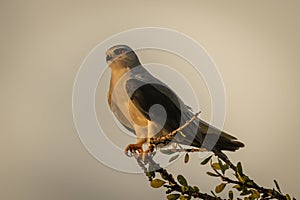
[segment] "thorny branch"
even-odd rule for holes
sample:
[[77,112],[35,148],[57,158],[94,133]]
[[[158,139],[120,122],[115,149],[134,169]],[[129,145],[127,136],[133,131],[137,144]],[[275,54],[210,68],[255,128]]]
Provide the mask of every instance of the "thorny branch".
[[[167,187],[166,194],[169,194],[167,199],[174,199],[175,197],[179,198],[181,196],[179,193],[183,194],[183,198],[189,199],[191,197],[210,200],[215,200],[216,198],[206,193],[201,193],[198,188],[198,187],[195,186],[193,187],[185,185],[181,185],[174,179],[173,175],[169,173],[166,169],[161,168],[160,165],[153,160],[152,157],[147,157],[147,161],[142,161],[141,157],[136,156],[137,161],[139,165],[144,171],[144,172],[148,177],[152,187],[154,187],[163,186],[159,184],[165,184],[163,185],[166,189]],[[153,179],[155,176],[154,171],[158,173],[159,173],[162,178],[168,182],[160,181],[156,181],[160,179]],[[147,169],[146,164],[147,165],[152,166]],[[180,192],[175,194],[170,194],[173,192]],[[153,171],[149,170],[148,169],[151,168],[155,170]],[[180,178],[177,179],[180,181]],[[181,179],[183,178],[184,179],[182,176]],[[167,184],[164,183],[169,183]]]
[[[200,112],[198,112],[182,126],[167,135],[156,138],[151,138],[147,149],[145,152],[146,156],[135,155],[137,162],[149,179],[151,186],[155,188],[162,187],[162,186],[166,188],[167,199],[172,200],[180,199],[181,200],[188,200],[192,198],[196,198],[208,200],[222,200],[222,198],[218,196],[211,190],[212,195],[200,191],[198,187],[188,185],[187,180],[181,175],[177,175],[177,182],[171,173],[170,173],[165,169],[160,167],[160,165],[153,160],[158,144],[167,144],[172,141],[176,134],[189,125],[192,121],[196,119]],[[202,165],[209,163],[214,172],[207,172],[208,176],[217,177],[221,179],[222,183],[215,188],[215,192],[218,193],[222,192],[226,185],[232,184],[234,189],[235,189],[240,193],[240,197],[236,199],[241,200],[241,195],[246,200],[262,199],[263,200],[273,199],[284,200],[291,200],[290,195],[282,193],[276,180],[274,180],[276,188],[269,189],[260,186],[247,176],[244,173],[240,162],[236,165],[233,164],[226,155],[222,156],[215,153],[215,155],[217,162],[213,163],[212,155],[201,162]],[[189,153],[200,152],[207,151],[203,148],[195,148],[185,149],[181,147],[180,148],[166,149],[161,149],[161,153],[167,154],[180,153],[185,153],[184,161],[186,164],[189,160]],[[231,178],[224,173],[228,170],[232,170],[234,173],[234,178]],[[233,191],[229,190],[228,194],[229,200],[233,199]],[[157,172],[163,180],[159,179],[154,179]],[[294,197],[293,200],[297,200]]]

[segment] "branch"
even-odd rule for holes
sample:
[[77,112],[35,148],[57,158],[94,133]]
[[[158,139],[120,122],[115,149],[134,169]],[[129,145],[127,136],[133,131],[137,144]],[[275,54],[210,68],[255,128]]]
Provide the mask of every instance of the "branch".
[[177,133],[180,132],[186,127],[193,121],[196,119],[201,112],[202,111],[199,111],[189,120],[184,124],[178,128],[174,130],[170,133],[164,136],[159,137],[155,138],[154,137],[150,138],[150,145],[149,143],[148,148],[144,153],[153,152],[156,147],[160,144],[164,144],[165,145],[172,141]]
[[[160,167],[160,165],[153,160],[158,145],[163,144],[165,145],[169,143],[173,140],[177,133],[189,125],[192,121],[196,119],[200,112],[198,112],[182,126],[168,134],[157,138],[150,138],[150,143],[142,156],[136,154],[134,155],[139,165],[147,176],[152,187],[157,188],[164,186],[166,189],[167,199],[172,200],[178,199],[183,200],[192,198],[196,198],[208,200],[223,200],[219,197],[213,192],[211,191],[212,195],[200,191],[198,187],[188,185],[187,180],[181,175],[177,175],[177,182],[174,178],[173,175],[166,170]],[[250,200],[259,199],[266,200],[270,199],[287,200],[291,200],[290,195],[282,193],[276,180],[274,180],[275,186],[277,188],[267,188],[260,186],[253,180],[248,177],[243,171],[241,163],[239,161],[235,166],[223,152],[214,152],[216,162],[213,163],[213,155],[210,156],[202,161],[201,164],[204,165],[210,162],[210,165],[214,172],[207,172],[208,175],[214,177],[219,177],[223,182],[214,188],[216,193],[221,193],[227,185],[234,185],[231,187],[235,189],[241,194],[237,199],[241,200],[242,195],[245,200]],[[208,151],[203,148],[194,148],[184,149],[178,143],[177,146],[171,149],[161,149],[160,152],[168,155],[176,153],[178,154],[170,158],[170,162],[178,157],[180,153],[185,153],[184,163],[188,163],[189,159],[189,153],[201,152]],[[228,170],[234,171],[232,178],[224,174]],[[228,195],[229,199],[233,200],[233,191],[229,190]],[[157,172],[163,180],[159,179],[154,179]],[[297,200],[294,197],[293,200]]]
[[[212,200],[221,199],[219,198],[214,196],[208,195],[210,194],[200,192],[198,187],[197,186],[193,186],[193,187],[188,185],[186,180],[182,175],[178,175],[177,178],[178,182],[174,179],[173,175],[169,173],[166,169],[161,168],[160,165],[153,160],[152,156],[148,156],[146,160],[144,161],[142,160],[140,156],[136,154],[135,157],[139,165],[143,170],[146,175],[149,179],[151,186],[155,188],[160,188],[158,187],[164,186],[166,189],[167,187],[166,194],[170,194],[166,197],[169,199],[176,199],[180,197],[182,199],[190,199],[191,197],[208,200]],[[164,181],[160,179],[153,179],[155,176],[155,172],[159,173],[160,175],[165,181]],[[148,168],[147,170],[147,166],[148,164]],[[178,192],[176,193],[173,192]]]

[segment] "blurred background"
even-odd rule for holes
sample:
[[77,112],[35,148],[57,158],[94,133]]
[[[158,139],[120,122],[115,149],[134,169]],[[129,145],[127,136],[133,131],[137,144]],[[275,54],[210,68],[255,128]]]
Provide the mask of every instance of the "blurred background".
[[[299,198],[299,154],[300,92],[299,88],[300,60],[300,2],[271,0],[261,1],[192,1],[106,1],[3,1],[0,4],[1,45],[0,50],[0,86],[1,90],[0,109],[1,137],[0,198],[8,200],[23,199],[73,199],[165,199],[164,189],[152,189],[144,175],[123,173],[104,166],[90,155],[80,141],[74,125],[72,113],[72,90],[77,72],[83,60],[97,44],[112,35],[128,29],[147,26],[155,26],[173,29],[192,37],[203,46],[216,64],[223,79],[226,91],[226,107],[227,111],[224,129],[238,138],[246,144],[245,148],[229,155],[233,162],[242,161],[246,173],[263,186],[274,187],[273,179],[277,180],[284,192]],[[193,155],[189,163],[185,165],[181,159],[167,168],[175,174],[184,174],[190,183],[199,186],[202,191],[208,192],[220,182],[205,175],[207,168],[199,166],[201,161],[197,155]],[[138,53],[144,64],[159,58],[166,61],[170,60],[179,69],[182,61],[169,55],[146,51]],[[210,113],[209,95],[205,89],[205,85],[199,83],[198,96],[203,100],[200,106],[203,119],[209,119]],[[112,115],[108,113],[98,113],[98,117],[105,116],[110,119]],[[95,105],[107,109],[106,101]],[[100,91],[95,98],[102,99]],[[99,59],[104,59],[104,55],[99,55]]]

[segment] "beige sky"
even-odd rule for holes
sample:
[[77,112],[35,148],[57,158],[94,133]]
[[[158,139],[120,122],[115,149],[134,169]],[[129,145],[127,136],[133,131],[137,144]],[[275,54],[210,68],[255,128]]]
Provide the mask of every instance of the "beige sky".
[[[237,137],[246,144],[245,148],[235,153],[228,154],[233,161],[242,161],[246,172],[261,185],[272,187],[274,178],[278,181],[283,191],[299,197],[298,181],[300,177],[298,170],[300,162],[298,158],[299,147],[300,101],[299,79],[300,69],[300,23],[299,2],[295,1],[187,1],[97,1],[2,1],[0,8],[1,43],[0,52],[1,124],[1,161],[0,199],[92,199],[162,199],[165,195],[163,190],[150,188],[145,176],[122,173],[104,166],[90,155],[82,144],[75,130],[72,113],[72,89],[77,71],[86,56],[96,45],[111,35],[132,28],[147,26],[156,26],[174,29],[193,38],[205,48],[218,67],[223,79],[226,90],[226,117],[224,129]],[[204,191],[208,192],[219,182],[206,176],[205,169],[200,166],[198,157],[194,155],[187,166],[180,160],[168,168],[171,172],[185,174],[192,184],[197,184]],[[210,113],[209,96],[202,82],[197,87],[197,95],[203,99],[202,108],[202,116],[208,120]],[[145,52],[138,53],[144,64],[158,59],[158,52]],[[180,69],[179,61],[168,54],[160,58]],[[191,83],[197,84],[196,78],[191,76]],[[108,106],[97,102],[96,106]],[[99,55],[99,59],[104,59],[104,55]],[[120,140],[120,147],[125,144]],[[97,93],[96,99],[102,96]],[[111,118],[108,112],[104,115]],[[184,73],[189,72],[181,68]]]

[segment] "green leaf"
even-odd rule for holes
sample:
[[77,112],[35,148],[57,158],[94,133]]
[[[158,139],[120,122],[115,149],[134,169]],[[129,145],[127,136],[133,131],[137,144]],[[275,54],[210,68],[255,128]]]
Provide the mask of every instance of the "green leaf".
[[196,186],[193,187],[193,188],[195,192],[199,192],[200,191],[198,187]]
[[153,171],[149,171],[147,174],[149,178],[154,178],[155,176],[155,172]]
[[243,175],[243,172],[241,162],[238,162],[237,166],[236,167],[237,172],[241,175]]
[[184,163],[188,163],[189,159],[189,154],[187,153],[185,154]]
[[252,194],[251,197],[255,199],[259,198],[260,197],[260,193],[256,190],[255,189],[251,189]]
[[228,193],[229,199],[232,200],[233,198],[233,191],[231,189]]
[[286,198],[287,200],[291,200],[291,198],[289,194],[286,194]]
[[250,191],[245,188],[244,188],[240,194],[240,195],[244,196],[242,195],[247,195],[251,193]]
[[226,170],[230,168],[229,167],[227,164],[223,164],[223,162],[219,159],[218,158],[219,165],[223,175],[224,175]]
[[182,175],[178,175],[177,178],[178,181],[181,185],[186,186],[188,185],[186,180]]
[[244,175],[242,175],[242,176],[245,181],[245,183],[251,182],[252,181],[253,182],[248,176]]
[[188,186],[188,190],[191,192],[195,191],[193,190],[195,189],[191,186]]
[[181,186],[181,190],[183,193],[188,191],[189,190],[188,186]]
[[234,185],[233,188],[239,189],[240,187],[241,189],[240,185]]
[[180,195],[180,200],[190,200],[192,198],[190,196],[186,196],[182,195],[181,197]]
[[175,153],[177,152],[172,149],[161,149],[160,152],[164,154],[170,155],[171,154]]
[[151,181],[150,184],[153,188],[159,188],[165,184],[166,182],[162,180],[158,179],[155,179]]
[[177,200],[180,196],[180,194],[169,194],[168,196],[167,194],[167,199],[170,200]]
[[241,186],[237,184],[238,185],[234,185],[233,188],[237,189],[239,191],[243,190],[242,189],[242,187]]
[[216,174],[211,172],[207,172],[208,175],[211,176],[215,177],[219,177],[220,176]]
[[171,162],[175,160],[179,157],[179,154],[176,155],[170,158],[169,162]]
[[202,165],[204,165],[208,163],[212,157],[212,155],[202,161],[201,164]]
[[218,193],[222,192],[226,185],[225,183],[221,183],[220,185],[216,186],[215,191],[217,193]]
[[216,170],[220,170],[221,168],[219,164],[220,163],[213,163],[212,166],[212,168]]
[[252,186],[254,186],[255,185],[253,181],[254,180],[249,180],[245,181],[247,185]]
[[179,132],[181,136],[186,137],[186,135],[181,131],[177,131]]
[[238,172],[237,174],[237,178],[242,184],[243,182],[244,184],[245,180]]

